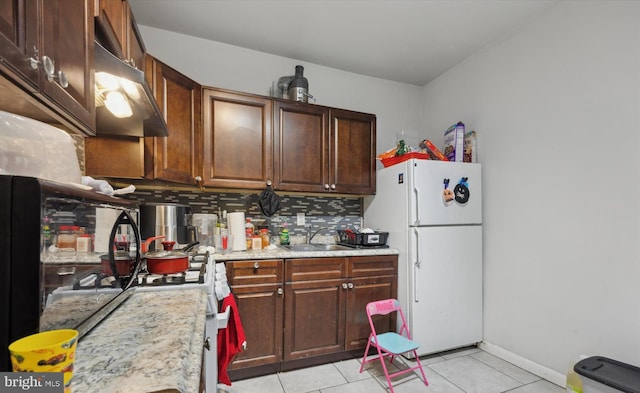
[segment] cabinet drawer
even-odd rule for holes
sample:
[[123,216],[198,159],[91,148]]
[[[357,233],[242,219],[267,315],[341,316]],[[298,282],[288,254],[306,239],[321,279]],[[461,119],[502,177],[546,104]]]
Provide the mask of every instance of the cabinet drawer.
[[305,281],[317,280],[338,279],[345,277],[347,261],[347,258],[302,258],[298,259],[287,259],[285,268],[286,282]]
[[256,260],[230,261],[226,262],[227,277],[231,286],[245,285],[268,284],[282,283],[283,279],[283,275],[282,260]]
[[377,256],[355,257],[349,258],[347,277],[359,277],[382,276],[392,276],[397,274],[398,257],[395,255],[384,255],[382,256]]

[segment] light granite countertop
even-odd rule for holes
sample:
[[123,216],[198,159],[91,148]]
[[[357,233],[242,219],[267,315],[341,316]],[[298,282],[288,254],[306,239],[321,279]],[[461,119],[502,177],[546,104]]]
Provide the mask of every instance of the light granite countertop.
[[197,392],[199,388],[206,315],[207,294],[199,289],[179,289],[162,291],[135,292],[131,297],[78,342],[72,388],[73,393],[130,393],[173,392],[188,393]]
[[399,255],[399,250],[392,248],[379,248],[353,249],[334,251],[292,251],[280,246],[276,246],[271,249],[252,250],[244,251],[234,251],[226,253],[214,253],[215,260],[220,261],[246,260],[259,259],[280,259],[303,258],[334,257],[368,256],[385,255]]

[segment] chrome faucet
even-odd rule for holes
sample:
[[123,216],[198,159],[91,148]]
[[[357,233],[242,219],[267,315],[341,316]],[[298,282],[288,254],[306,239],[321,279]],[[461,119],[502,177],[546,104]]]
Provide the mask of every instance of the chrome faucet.
[[309,236],[308,243],[311,244],[312,239],[319,233],[324,230],[331,229],[328,227],[322,227],[320,228],[314,232]]

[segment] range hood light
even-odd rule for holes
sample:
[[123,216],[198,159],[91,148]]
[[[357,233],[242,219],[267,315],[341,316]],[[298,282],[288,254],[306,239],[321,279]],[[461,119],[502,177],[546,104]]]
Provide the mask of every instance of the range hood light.
[[106,107],[115,117],[120,118],[127,118],[132,116],[133,114],[131,106],[125,96],[121,92],[114,91],[106,93],[106,98],[104,102]]
[[[112,54],[97,42],[94,42],[95,84],[96,120],[96,135],[114,135],[126,137],[168,137],[168,127],[146,78],[144,72],[131,66]],[[111,95],[116,92],[120,95]]]
[[96,85],[103,90],[114,91],[120,88],[120,83],[118,80],[119,78],[111,74],[104,72],[96,72],[95,77]]
[[127,79],[123,78],[118,78],[120,86],[122,86],[126,94],[130,99],[135,101],[136,100],[140,99],[140,95],[139,90],[134,83]]

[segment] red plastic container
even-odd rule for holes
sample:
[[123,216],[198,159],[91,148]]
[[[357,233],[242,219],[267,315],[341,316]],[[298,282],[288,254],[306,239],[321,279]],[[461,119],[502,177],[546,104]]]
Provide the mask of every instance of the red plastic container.
[[406,154],[389,158],[381,159],[381,161],[384,167],[388,167],[414,158],[417,159],[429,159],[429,155],[425,153],[415,152],[411,152]]

